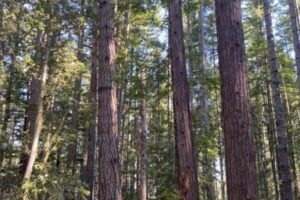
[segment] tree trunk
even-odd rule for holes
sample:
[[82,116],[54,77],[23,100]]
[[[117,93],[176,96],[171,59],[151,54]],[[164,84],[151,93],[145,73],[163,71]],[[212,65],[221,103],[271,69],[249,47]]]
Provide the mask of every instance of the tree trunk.
[[140,123],[141,131],[139,131],[139,144],[140,142],[139,149],[139,200],[147,200],[147,130],[147,104],[146,100],[147,88],[146,84],[147,74],[146,69],[140,69],[143,71],[141,72],[142,98],[140,104],[140,117],[141,121]]
[[[124,52],[124,56],[122,62],[120,65],[120,69],[118,73],[123,75],[124,78],[118,83],[118,93],[117,91],[118,97],[118,135],[121,137],[120,142],[120,148],[119,150],[121,166],[121,172],[126,171],[124,166],[124,162],[126,154],[127,149],[124,149],[125,143],[125,137],[126,132],[125,128],[126,120],[126,105],[128,94],[128,89],[131,80],[130,75],[132,75],[131,70],[132,66],[129,62],[129,52],[130,46],[126,45],[127,44],[121,45],[120,43],[120,52]],[[125,27],[121,27],[117,30],[123,31],[123,41],[127,41],[129,38],[131,27],[130,21],[131,15],[131,4],[127,4],[126,1],[118,1],[121,5],[125,11],[123,23]],[[127,185],[125,184],[127,180],[127,172],[125,172],[124,176],[125,177],[121,176],[122,193],[125,194]],[[128,77],[128,73],[130,74]],[[130,103],[130,97],[129,100]]]
[[[224,172],[224,149],[223,151],[224,143],[224,138],[222,133],[221,124],[221,120],[218,120],[218,151],[219,155],[220,171],[220,176],[221,198],[222,200],[226,200],[225,189]],[[220,106],[220,98],[218,93],[216,100],[217,110],[217,116],[219,116],[221,115]]]
[[295,60],[297,72],[297,78],[298,88],[300,91],[300,50],[299,31],[299,24],[297,24],[297,9],[295,0],[288,0],[289,4],[290,22],[292,32],[294,49],[295,55]]
[[90,131],[89,127],[87,127],[84,133],[83,140],[82,149],[82,153],[80,161],[80,180],[83,182],[87,182],[87,175],[88,171],[87,170],[88,154],[88,143]]
[[[3,29],[4,15],[4,1],[0,1],[0,27],[1,33]],[[0,53],[0,61],[1,65],[0,65],[2,68],[3,64],[3,60],[5,52],[5,44],[3,40],[1,40],[0,43],[1,52]]]
[[[54,134],[52,133],[51,135],[50,133],[48,134],[47,135],[46,141],[44,145],[43,159],[42,163],[44,164],[42,165],[46,165],[52,152],[53,145],[53,141],[54,137],[60,134],[63,130],[63,125],[64,127],[66,117],[68,113],[66,113],[61,120],[59,127],[57,127],[57,129]],[[52,105],[51,104],[50,109],[46,109],[50,112],[53,112],[53,109],[54,105]],[[54,131],[53,128],[52,131]],[[52,119],[47,119],[50,120]]]
[[[204,24],[205,6],[203,1],[201,1],[200,9],[199,12],[198,16],[199,26],[199,33],[200,31],[199,38],[200,60],[200,77],[199,81],[200,83],[200,118],[201,122],[200,128],[201,126],[201,132],[209,137],[209,125],[208,108],[207,103],[208,97],[208,93],[205,81],[206,71],[206,66],[205,58],[206,60],[205,51],[205,39]],[[214,174],[213,176],[214,169],[213,164],[214,166],[213,159],[208,154],[208,150],[205,150],[204,155],[204,164],[203,168],[204,172],[204,175],[206,178],[205,184],[203,184],[204,190],[205,188],[206,199],[208,200],[212,200],[216,199],[215,193],[214,182]]]
[[[131,127],[131,122],[133,117],[132,114],[131,110],[133,106],[133,101],[132,96],[129,95],[128,106],[124,106],[124,114],[122,122],[121,131],[125,133],[122,133],[123,137],[122,140],[124,140],[121,147],[122,159],[124,161],[129,159],[130,149],[132,145],[131,144],[131,137],[130,128],[126,129],[125,130],[126,126],[127,123],[127,127]],[[124,162],[121,170],[125,172],[124,178],[122,178],[122,181],[123,193],[130,194],[131,189],[130,184],[130,171],[129,162]],[[124,89],[125,91],[123,92],[129,91],[129,88],[132,87],[133,77],[134,76],[132,63],[130,63],[130,68],[128,72],[127,71],[129,78],[124,82],[127,83]],[[127,95],[125,92],[124,97],[125,99]],[[126,146],[126,148],[123,147]]]
[[[38,148],[38,144],[41,131],[43,122],[43,105],[44,89],[46,82],[48,74],[48,67],[49,53],[50,53],[48,44],[49,42],[49,33],[38,33],[38,37],[37,41],[43,41],[44,45],[46,43],[44,55],[41,57],[37,56],[36,59],[41,59],[41,63],[37,62],[37,65],[41,64],[41,67],[39,71],[37,76],[32,79],[30,86],[30,99],[28,107],[28,132],[32,137],[32,142],[26,167],[23,178],[24,181],[30,179],[33,170],[33,166],[37,155]],[[37,51],[40,50],[39,46],[43,44],[38,44]]]
[[[72,133],[75,135],[71,135],[71,139],[70,143],[68,147],[67,164],[67,172],[71,167],[71,174],[74,175],[76,170],[77,150],[78,143],[79,125],[80,110],[81,94],[81,90],[82,74],[80,71],[79,77],[76,77],[74,84],[73,104],[72,111]],[[77,47],[77,58],[79,62],[83,63],[84,61],[83,47],[84,41],[84,24],[81,24],[81,25],[77,31],[78,40]],[[84,17],[84,12],[85,0],[81,0],[80,5],[80,15]],[[83,154],[82,157],[81,167],[83,167],[84,159],[87,160]],[[84,144],[86,144],[85,142],[86,140],[85,139]],[[88,132],[87,130],[86,133]]]
[[289,129],[293,129],[294,123],[291,117],[290,104],[290,102],[286,88],[285,79],[283,75],[282,76],[282,83],[284,90],[284,98],[285,108],[288,120],[287,125],[287,140],[289,148],[289,155],[290,163],[292,171],[292,177],[293,189],[295,197],[295,199],[296,199],[300,198],[298,195],[299,191],[298,186],[297,172],[295,162],[294,143],[294,138],[292,130]]
[[295,0],[296,12],[296,20],[298,28],[300,27],[299,16],[299,7],[300,9],[299,4],[299,0]]
[[200,102],[201,124],[201,128],[206,129],[206,131],[207,131],[209,123],[207,106],[207,102],[208,94],[207,89],[205,85],[206,64],[205,63],[206,56],[205,55],[205,40],[204,35],[205,37],[204,28],[204,15],[205,9],[203,1],[202,1],[200,10],[199,11],[199,17],[198,15],[199,21],[199,32],[200,30],[199,39],[200,59],[200,85]]
[[186,6],[185,13],[186,13],[187,21],[187,47],[188,73],[189,86],[190,96],[189,101],[190,99],[190,107],[192,119],[193,121],[194,111],[194,87],[194,65],[193,48],[193,22],[193,16],[194,12],[192,10],[192,2],[188,2]]
[[70,144],[68,145],[66,166],[66,170],[69,171],[71,168],[71,174],[73,175],[75,174],[76,166],[76,160],[77,142],[78,138],[79,118],[79,112],[81,96],[81,74],[80,77],[75,80],[74,85],[73,103],[72,112],[72,134],[70,140]]
[[[260,199],[269,200],[269,190],[267,178],[267,169],[266,160],[265,147],[265,143],[264,139],[265,131],[263,124],[263,108],[256,105],[261,105],[261,96],[257,96],[255,102],[256,108],[253,109],[257,109],[256,116],[254,120],[255,121],[257,122],[257,126],[254,126],[256,130],[257,131],[254,131],[256,138],[256,142],[257,152],[256,156],[257,156],[258,175],[259,179]],[[260,83],[261,82],[257,83],[260,84]]]
[[[4,66],[4,60],[3,60],[5,53],[5,44],[3,40],[1,38],[0,45],[0,66],[2,70]],[[0,28],[1,32],[3,30],[4,14],[4,1],[0,1]],[[1,144],[0,151],[0,168],[2,165],[4,151],[3,147],[2,142],[4,142],[4,134],[2,131],[0,134],[0,146]],[[2,119],[3,111],[3,104],[0,100],[0,119]]]
[[99,149],[99,199],[108,200],[122,200],[120,176],[120,170],[118,148],[117,106],[116,85],[114,81],[115,75],[115,27],[114,22],[115,0],[99,0],[100,5],[99,18],[100,22],[99,51],[99,56],[98,89],[98,118]]
[[170,53],[171,58],[172,78],[174,95],[173,99],[174,103],[175,123],[176,152],[178,172],[179,189],[181,198],[187,200],[198,200],[199,198],[198,186],[197,171],[193,146],[192,141],[192,126],[189,102],[189,89],[185,61],[185,54],[183,36],[183,27],[181,5],[181,0],[170,0],[170,36],[169,40],[171,55]]
[[[266,95],[265,93],[263,97],[264,98],[265,110],[265,117],[267,125],[267,135],[268,139],[271,163],[272,174],[272,178],[274,186],[275,196],[275,200],[279,200],[278,182],[277,175],[276,160],[277,162],[276,146],[275,130],[274,123],[272,106],[270,90],[269,80],[265,80],[265,87],[264,91],[266,91]],[[267,77],[268,77],[268,73],[263,74]]]
[[0,135],[0,145],[1,143],[0,152],[0,166],[2,166],[2,161],[3,161],[5,156],[4,153],[6,149],[3,147],[6,145],[4,145],[7,141],[7,129],[9,120],[11,116],[11,105],[14,79],[15,70],[16,58],[14,55],[14,53],[13,52],[11,57],[12,61],[12,64],[10,68],[11,68],[9,73],[8,84],[6,89],[5,98],[5,107],[3,121],[3,125],[1,131],[2,131]]
[[[94,41],[92,53],[92,58],[91,81],[90,85],[91,97],[92,109],[91,120],[89,124],[88,141],[88,155],[87,164],[86,171],[87,169],[86,183],[88,184],[90,193],[88,198],[89,200],[93,200],[95,194],[94,185],[95,163],[95,158],[97,127],[97,115],[98,111],[97,106],[97,88],[98,66],[98,60],[97,62],[98,54],[98,48],[97,41],[98,33],[96,24],[94,24],[93,31],[93,37]],[[95,109],[92,108],[97,108]]]
[[286,125],[285,118],[284,107],[281,98],[280,85],[280,81],[275,48],[274,38],[272,24],[272,20],[270,10],[270,0],[264,0],[264,16],[266,28],[267,40],[269,56],[269,62],[271,69],[271,76],[273,97],[275,116],[276,127],[278,146],[278,168],[280,183],[280,193],[281,199],[288,200],[293,199],[293,195],[292,186],[289,157],[288,153]]
[[252,200],[257,200],[258,196],[256,174],[255,151],[255,147],[253,142],[252,129],[250,110],[250,103],[248,79],[243,31],[241,15],[241,0],[216,0],[216,5],[217,32],[218,40],[219,66],[221,78],[222,113],[224,130],[225,146],[226,172],[228,199],[233,200],[247,199]]
[[[20,40],[19,33],[15,33],[14,36],[15,39],[13,51],[10,53],[11,63],[10,67],[9,72],[8,82],[5,95],[5,107],[3,119],[2,133],[0,133],[0,144],[5,143],[8,141],[8,137],[7,130],[9,123],[9,119],[12,118],[11,105],[13,98],[13,93],[15,88],[14,88],[16,84],[15,75],[17,71],[17,57],[19,54],[20,49],[19,46]],[[0,62],[3,62],[4,62],[5,46],[4,39],[0,41],[1,48],[3,48],[1,53]],[[2,30],[3,24],[3,8],[4,4],[3,1],[0,5],[0,15],[1,21],[0,30]],[[4,153],[5,149],[3,149],[5,145],[1,145],[0,154],[0,167],[2,164],[2,162],[5,156]],[[20,29],[20,19],[18,16],[17,21],[17,31],[21,30]],[[20,12],[22,13],[22,9]],[[3,67],[4,67],[4,63],[3,63]]]

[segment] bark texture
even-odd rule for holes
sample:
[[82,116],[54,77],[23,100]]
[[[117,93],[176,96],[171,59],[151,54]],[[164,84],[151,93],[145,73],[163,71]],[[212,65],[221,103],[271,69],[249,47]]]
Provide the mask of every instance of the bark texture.
[[271,82],[273,98],[273,103],[275,114],[275,120],[277,136],[278,148],[278,157],[277,162],[280,183],[279,187],[280,191],[280,195],[281,199],[285,200],[289,200],[293,199],[292,181],[291,178],[290,166],[288,150],[287,139],[286,123],[285,118],[284,107],[281,99],[280,82],[277,60],[275,46],[272,24],[272,20],[270,10],[270,0],[264,0],[263,2],[264,16],[266,29],[268,50],[269,63],[271,68]]
[[173,99],[174,103],[175,123],[176,152],[178,172],[179,189],[181,198],[185,200],[199,200],[198,184],[196,166],[192,141],[192,129],[191,116],[189,102],[189,90],[185,60],[185,54],[183,36],[183,27],[181,5],[181,0],[171,0],[170,3],[170,38],[169,38],[171,62],[172,75],[173,89],[174,95]]
[[241,15],[241,0],[215,0],[217,27],[219,64],[221,79],[222,112],[225,144],[225,156],[228,200],[257,200],[258,198],[255,157],[255,150],[253,142],[252,128],[250,110],[250,103],[248,79],[243,31]]
[[99,61],[98,84],[98,122],[99,146],[99,199],[104,200],[121,200],[122,198],[121,192],[120,171],[118,148],[117,114],[117,108],[116,85],[113,79],[115,78],[115,29],[114,20],[115,0],[99,0],[99,4],[100,8],[99,13],[100,32],[99,39]]

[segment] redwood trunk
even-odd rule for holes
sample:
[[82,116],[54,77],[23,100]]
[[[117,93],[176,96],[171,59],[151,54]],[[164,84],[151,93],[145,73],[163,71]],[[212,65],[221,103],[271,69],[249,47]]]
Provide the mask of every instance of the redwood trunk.
[[115,78],[115,29],[114,20],[115,0],[99,0],[100,9],[99,12],[100,31],[99,40],[99,61],[98,84],[98,110],[99,108],[98,117],[99,150],[99,190],[98,195],[100,200],[121,200],[122,198],[121,192],[120,171],[118,148],[117,114],[117,108],[116,85],[113,79]]
[[269,58],[269,62],[271,69],[271,76],[274,107],[276,128],[278,145],[278,168],[280,183],[279,187],[280,189],[280,193],[281,199],[288,200],[293,199],[293,194],[291,177],[289,157],[288,153],[287,138],[286,126],[284,108],[281,98],[280,81],[276,55],[274,38],[272,24],[272,20],[270,10],[270,0],[264,0],[264,16],[266,28],[267,39]]
[[169,41],[171,52],[170,54],[171,58],[172,78],[174,95],[173,99],[174,103],[175,123],[176,152],[178,172],[179,189],[181,198],[185,200],[198,200],[199,198],[197,173],[196,169],[197,169],[194,155],[194,151],[192,141],[192,129],[191,116],[189,102],[189,89],[185,61],[185,54],[183,36],[183,27],[181,5],[181,0],[170,0],[170,36]]
[[217,30],[218,42],[219,64],[221,79],[222,112],[225,144],[225,153],[226,171],[228,200],[240,200],[244,199],[253,200],[257,200],[258,196],[256,175],[255,148],[253,141],[252,128],[250,110],[250,103],[248,79],[243,31],[241,15],[241,0],[216,0],[215,3],[216,8]]

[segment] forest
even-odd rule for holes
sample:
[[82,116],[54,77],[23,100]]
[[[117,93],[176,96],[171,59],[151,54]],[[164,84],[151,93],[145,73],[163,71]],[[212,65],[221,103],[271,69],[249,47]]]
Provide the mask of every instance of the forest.
[[300,0],[0,0],[0,200],[300,200]]

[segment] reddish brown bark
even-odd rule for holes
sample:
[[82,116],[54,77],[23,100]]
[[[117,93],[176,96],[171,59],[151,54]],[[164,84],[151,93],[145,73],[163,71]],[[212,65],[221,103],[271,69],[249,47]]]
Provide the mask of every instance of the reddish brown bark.
[[243,31],[241,15],[241,0],[216,0],[215,3],[216,8],[217,30],[218,42],[219,64],[221,79],[221,88],[222,108],[223,126],[224,130],[225,148],[226,171],[228,200],[257,200],[258,196],[256,174],[255,155],[255,151],[253,142],[252,129],[250,110],[250,103],[248,79]]
[[174,102],[175,124],[176,153],[178,172],[179,189],[181,198],[185,200],[199,200],[198,184],[195,158],[194,157],[194,151],[192,141],[192,129],[191,116],[189,102],[189,89],[185,61],[185,53],[183,37],[183,27],[181,5],[181,0],[171,0],[170,3],[170,38],[169,38],[171,62],[173,90],[174,94],[173,100]]
[[114,81],[116,68],[115,63],[115,29],[114,20],[115,0],[99,0],[99,4],[100,8],[99,13],[99,23],[100,27],[99,44],[99,61],[98,84],[98,122],[99,148],[99,191],[98,193],[99,199],[108,200],[121,200],[122,198],[121,192],[120,171],[118,148],[117,114],[117,108],[116,85]]

